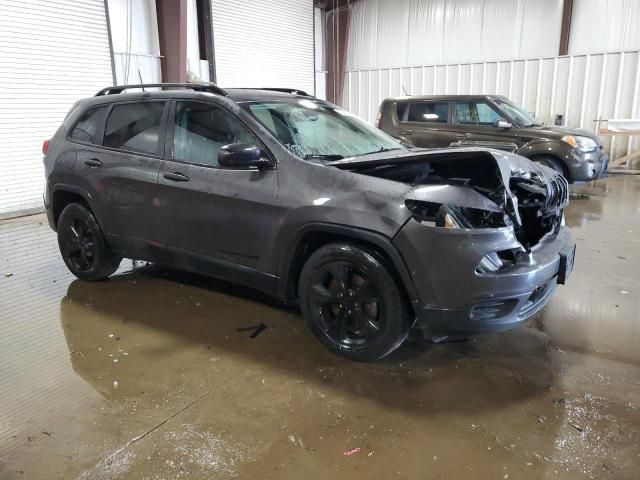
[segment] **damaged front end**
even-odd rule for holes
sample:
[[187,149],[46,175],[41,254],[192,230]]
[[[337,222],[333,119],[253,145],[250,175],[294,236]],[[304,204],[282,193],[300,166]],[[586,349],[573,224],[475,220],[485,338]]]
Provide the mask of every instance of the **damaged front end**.
[[503,152],[467,149],[463,150],[414,151],[409,155],[390,158],[374,158],[365,160],[351,159],[332,162],[331,165],[358,173],[405,183],[414,187],[405,199],[405,205],[415,219],[437,227],[455,229],[468,229],[512,227],[523,250],[528,252],[548,233],[558,231],[563,221],[563,209],[568,203],[568,183],[562,176],[550,169],[513,154],[507,154]]
[[410,218],[393,238],[393,243],[409,267],[418,297],[412,300],[418,323],[427,338],[442,339],[448,336],[501,331],[519,326],[537,312],[549,301],[557,285],[563,283],[571,272],[576,245],[563,225],[563,210],[568,202],[568,185],[565,179],[554,171],[513,154],[491,150],[451,150],[410,150],[391,158],[380,155],[366,159],[346,159],[331,165],[358,173],[400,182],[410,186],[402,199]]

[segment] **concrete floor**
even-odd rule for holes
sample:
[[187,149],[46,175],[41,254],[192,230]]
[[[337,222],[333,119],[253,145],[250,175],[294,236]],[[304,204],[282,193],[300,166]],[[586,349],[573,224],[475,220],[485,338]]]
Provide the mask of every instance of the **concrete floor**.
[[[249,291],[213,280],[145,266],[131,272],[131,261],[124,261],[120,274],[103,283],[85,283],[71,278],[59,256],[55,237],[41,215],[1,222],[0,232],[0,479],[83,479],[244,478],[311,479],[342,478],[500,479],[587,478],[636,479],[640,477],[640,224],[640,176],[617,176],[576,188],[566,218],[578,242],[577,265],[568,285],[559,289],[551,304],[526,328],[456,344],[430,345],[415,341],[379,364],[356,364],[331,355],[308,332],[300,316]],[[255,339],[237,329],[262,323],[269,327]],[[343,452],[357,448],[361,450],[347,457]]]

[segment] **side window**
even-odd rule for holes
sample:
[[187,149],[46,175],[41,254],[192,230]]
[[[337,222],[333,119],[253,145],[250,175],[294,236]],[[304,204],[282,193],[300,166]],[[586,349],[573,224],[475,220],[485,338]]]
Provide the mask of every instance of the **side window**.
[[402,121],[404,117],[404,114],[408,105],[408,103],[404,102],[398,102],[396,105],[397,112],[397,116],[400,121]]
[[410,104],[407,119],[407,121],[412,122],[439,123],[448,123],[449,106],[449,102],[418,102]]
[[107,120],[103,142],[104,146],[137,152],[153,154],[158,154],[159,137],[161,120],[165,102],[152,102],[147,102],[115,104]]
[[177,101],[176,108],[173,141],[173,159],[207,165],[217,166],[218,152],[221,147],[235,143],[246,143],[258,146],[257,140],[235,116],[221,107],[199,102]]
[[455,105],[455,123],[460,124],[465,124],[489,126],[493,126],[497,119],[501,118],[500,114],[495,110],[487,102],[457,102]]
[[101,125],[108,106],[103,106],[91,108],[84,112],[84,113],[74,127],[69,137],[73,140],[90,143],[94,142],[98,129]]

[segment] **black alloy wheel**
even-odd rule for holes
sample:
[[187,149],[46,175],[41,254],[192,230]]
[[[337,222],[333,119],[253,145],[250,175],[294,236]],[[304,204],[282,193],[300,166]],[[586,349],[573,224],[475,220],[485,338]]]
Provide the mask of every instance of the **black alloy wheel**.
[[348,244],[331,244],[321,248],[312,255],[304,266],[300,280],[301,307],[306,320],[314,334],[333,351],[351,359],[366,361],[379,359],[397,348],[407,336],[409,328],[409,320],[407,304],[387,266],[376,256],[358,247]]
[[122,259],[112,253],[93,214],[84,206],[76,203],[72,203],[65,207],[61,214],[57,224],[58,243],[63,260],[69,269],[75,276],[84,280],[101,280],[106,278],[116,271]]

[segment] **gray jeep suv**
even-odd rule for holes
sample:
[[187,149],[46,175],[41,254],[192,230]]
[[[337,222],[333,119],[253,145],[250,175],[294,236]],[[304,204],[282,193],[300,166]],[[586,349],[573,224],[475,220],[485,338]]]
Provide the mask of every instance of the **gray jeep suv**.
[[595,180],[605,174],[609,158],[603,150],[603,145],[599,138],[590,131],[543,125],[535,121],[531,114],[505,97],[493,95],[447,95],[443,96],[419,96],[390,98],[383,101],[378,112],[377,126],[392,136],[412,145],[431,148],[482,145],[515,152],[532,160],[550,167],[563,174],[570,182]]
[[102,280],[113,274],[123,257],[150,261],[247,285],[289,303],[298,302],[311,331],[331,350],[354,360],[375,360],[391,352],[405,340],[412,325],[421,328],[426,337],[438,341],[452,335],[499,331],[520,325],[546,304],[557,286],[571,273],[575,245],[563,222],[563,209],[568,203],[567,183],[560,174],[515,155],[486,149],[430,150],[408,148],[344,110],[294,89],[222,89],[212,84],[163,84],[159,90],[125,93],[141,86],[112,86],[76,103],[45,149],[46,190],[44,199],[50,225],[57,232],[63,260],[74,275],[85,280]]

